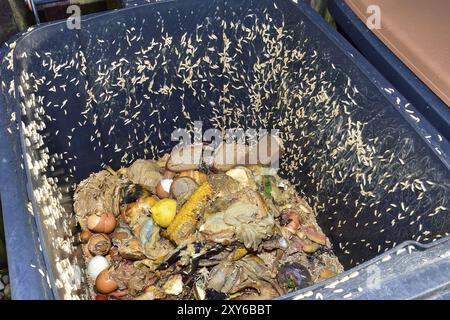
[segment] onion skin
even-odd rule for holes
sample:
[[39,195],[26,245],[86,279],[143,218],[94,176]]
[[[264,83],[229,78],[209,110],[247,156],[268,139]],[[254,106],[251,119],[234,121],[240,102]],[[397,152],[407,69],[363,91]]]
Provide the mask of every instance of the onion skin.
[[109,294],[113,292],[118,289],[118,285],[116,281],[113,280],[110,276],[109,270],[103,270],[97,277],[95,284],[97,291],[102,294]]
[[301,228],[300,231],[305,234],[306,237],[310,240],[318,244],[323,245],[327,245],[327,237],[323,234],[322,233],[317,231],[314,227],[306,226],[305,226]]

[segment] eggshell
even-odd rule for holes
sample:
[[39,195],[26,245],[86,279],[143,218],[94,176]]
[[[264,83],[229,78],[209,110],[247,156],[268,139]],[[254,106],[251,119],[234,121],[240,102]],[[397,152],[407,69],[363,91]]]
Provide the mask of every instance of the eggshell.
[[91,279],[95,280],[100,273],[101,272],[109,267],[109,263],[107,259],[104,257],[99,255],[94,257],[90,260],[88,264],[87,271],[88,274]]
[[104,294],[109,294],[116,290],[118,286],[117,282],[113,280],[110,276],[109,270],[103,270],[97,277],[95,283],[96,288],[99,293]]
[[114,214],[110,213],[103,213],[99,214],[94,214],[89,216],[88,219],[87,224],[88,222],[88,227],[91,231],[99,233],[106,233],[108,234],[112,232],[116,227],[117,223]]

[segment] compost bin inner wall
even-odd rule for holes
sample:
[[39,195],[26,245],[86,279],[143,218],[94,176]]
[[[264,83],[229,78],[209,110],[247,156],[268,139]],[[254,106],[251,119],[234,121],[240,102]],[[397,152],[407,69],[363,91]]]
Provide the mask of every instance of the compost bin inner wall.
[[[192,128],[193,121],[202,120],[204,128],[213,127],[222,129],[235,127],[279,129],[286,148],[281,160],[282,175],[295,184],[298,190],[317,210],[319,223],[334,245],[334,250],[347,269],[407,240],[426,242],[448,235],[449,173],[424,142],[351,59],[290,1],[199,1],[178,1],[127,9],[83,20],[80,30],[68,30],[65,23],[48,25],[29,34],[17,44],[15,51],[15,69],[23,124],[22,131],[30,182],[35,198],[34,207],[42,224],[42,236],[56,280],[60,280],[65,284],[57,286],[63,297],[71,297],[67,292],[76,287],[77,264],[81,264],[78,250],[71,245],[75,228],[71,197],[75,184],[108,164],[117,169],[140,158],[152,158],[170,150],[173,145],[169,136],[175,128]],[[58,264],[74,266],[67,275],[61,271]]]

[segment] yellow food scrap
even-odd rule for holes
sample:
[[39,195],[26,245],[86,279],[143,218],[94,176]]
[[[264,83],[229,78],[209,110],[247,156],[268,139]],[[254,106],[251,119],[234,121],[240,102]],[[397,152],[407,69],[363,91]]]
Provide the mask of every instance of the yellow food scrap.
[[205,182],[196,190],[182,207],[171,224],[168,226],[166,233],[167,237],[173,241],[178,245],[189,236],[195,232],[200,212],[205,203],[213,196],[213,187],[207,182]]
[[235,249],[232,254],[231,259],[232,261],[236,261],[240,259],[245,256],[248,252],[246,248],[242,247]]
[[162,199],[152,206],[150,210],[151,211],[153,220],[160,226],[164,228],[168,227],[174,219],[176,215],[176,210],[177,204],[175,200],[171,199]]

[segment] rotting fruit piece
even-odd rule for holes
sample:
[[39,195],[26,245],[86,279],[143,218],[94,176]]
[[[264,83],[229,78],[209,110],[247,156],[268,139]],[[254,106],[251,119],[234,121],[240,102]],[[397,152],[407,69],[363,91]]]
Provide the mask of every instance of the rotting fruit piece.
[[74,197],[74,210],[82,231],[78,238],[85,256],[92,299],[116,300],[191,299],[234,299],[238,300],[269,299],[306,287],[343,271],[342,266],[332,252],[330,242],[317,224],[315,213],[304,198],[300,197],[290,183],[276,175],[269,175],[270,170],[260,165],[245,166],[234,162],[230,165],[216,161],[217,155],[223,153],[224,147],[212,154],[211,159],[185,165],[179,157],[209,151],[208,146],[186,146],[157,160],[137,160],[129,167],[115,171],[109,168],[92,175],[78,185]]

